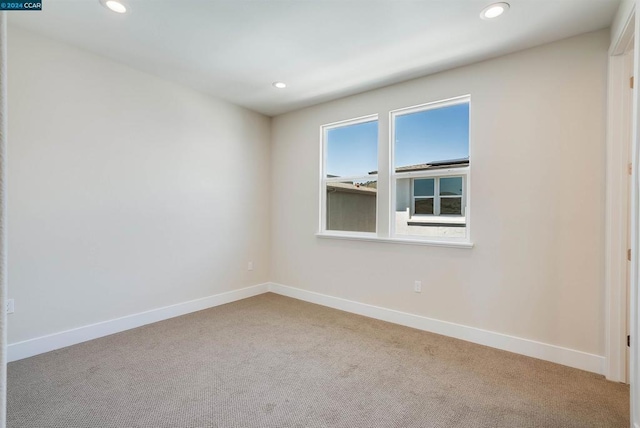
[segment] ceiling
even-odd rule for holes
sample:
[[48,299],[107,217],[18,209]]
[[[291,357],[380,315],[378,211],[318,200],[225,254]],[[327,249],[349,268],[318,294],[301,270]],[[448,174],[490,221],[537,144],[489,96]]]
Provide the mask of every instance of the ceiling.
[[[105,8],[96,0],[43,0],[43,12],[8,12],[10,23],[99,54],[130,66],[185,85],[270,116],[508,53],[560,39],[608,27],[618,7],[619,0],[507,0],[511,5],[509,12],[494,21],[481,20],[478,13],[493,0],[123,0],[131,12],[120,15]],[[271,84],[280,80],[288,84],[287,89],[276,89]]]

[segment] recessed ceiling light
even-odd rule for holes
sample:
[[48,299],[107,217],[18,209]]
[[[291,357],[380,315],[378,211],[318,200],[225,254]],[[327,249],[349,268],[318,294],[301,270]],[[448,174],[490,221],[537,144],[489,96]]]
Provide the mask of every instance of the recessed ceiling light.
[[479,16],[483,19],[488,20],[496,18],[500,16],[504,13],[509,10],[510,6],[508,3],[502,2],[498,2],[500,3],[495,3],[490,5],[483,9]]
[[101,0],[100,2],[106,7],[112,11],[122,14],[127,12],[127,8],[122,2],[114,0]]
[[287,88],[286,87],[287,85],[285,83],[281,82],[275,82],[274,81],[273,86],[279,89]]

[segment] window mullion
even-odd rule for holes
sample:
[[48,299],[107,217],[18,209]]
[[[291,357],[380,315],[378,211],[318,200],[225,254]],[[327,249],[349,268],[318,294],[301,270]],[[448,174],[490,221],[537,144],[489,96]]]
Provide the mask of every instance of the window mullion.
[[462,206],[461,212],[462,216],[466,216],[466,189],[467,175],[464,175],[462,181],[462,191],[461,208]]
[[[409,183],[409,192],[411,204],[409,215],[409,216],[413,216],[415,212],[415,201],[416,201],[414,188],[415,184],[415,180],[414,179],[410,179]],[[396,211],[398,207],[394,207],[394,211]],[[397,188],[397,180],[396,182],[396,190]],[[396,194],[396,200],[398,196]]]
[[440,179],[436,177],[434,185],[434,215],[440,215]]

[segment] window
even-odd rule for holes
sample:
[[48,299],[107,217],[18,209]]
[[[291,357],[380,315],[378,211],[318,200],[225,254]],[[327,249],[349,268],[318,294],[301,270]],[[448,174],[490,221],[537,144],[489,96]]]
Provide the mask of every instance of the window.
[[463,190],[464,177],[460,176],[456,177],[446,177],[438,178],[439,187],[438,196],[439,206],[436,215],[453,215],[460,216],[464,215]]
[[416,214],[421,214],[432,215],[436,213],[435,188],[435,183],[437,179],[416,179],[414,182],[413,212]]
[[[470,175],[469,139],[470,96],[465,96],[392,111],[388,114],[390,138],[378,138],[378,116],[374,115],[321,126],[321,164],[319,236],[341,237],[391,241],[407,241],[441,245],[471,247],[469,240],[469,199]],[[380,166],[380,175],[386,179],[378,190],[378,151],[389,154],[389,162]],[[389,215],[377,216],[378,209],[388,210]]]
[[324,126],[322,130],[323,140],[322,147],[323,155],[321,201],[322,209],[320,231],[338,231],[361,234],[375,234],[377,218],[377,173],[378,151],[378,125],[377,116],[370,116],[363,118]]
[[391,235],[419,238],[429,238],[464,239],[467,235],[467,195],[469,163],[469,96],[456,99],[393,111],[391,115],[392,136],[391,149],[393,161],[390,173],[393,193],[392,200],[395,208],[392,213]]
[[413,179],[413,215],[447,215],[464,216],[463,190],[464,176],[455,176],[453,177],[444,177]]

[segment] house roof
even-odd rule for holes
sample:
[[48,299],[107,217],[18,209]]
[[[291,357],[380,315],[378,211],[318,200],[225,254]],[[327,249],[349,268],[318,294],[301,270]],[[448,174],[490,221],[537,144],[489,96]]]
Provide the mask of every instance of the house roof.
[[[400,172],[421,171],[421,170],[434,169],[459,168],[468,166],[470,163],[468,156],[464,158],[454,159],[438,161],[432,161],[428,163],[410,165],[406,166],[396,167],[396,173]],[[378,170],[369,172],[370,175],[377,174]]]
[[337,191],[352,193],[377,194],[377,189],[373,187],[368,187],[363,185],[343,182],[332,182],[327,184],[327,189],[333,189]]

